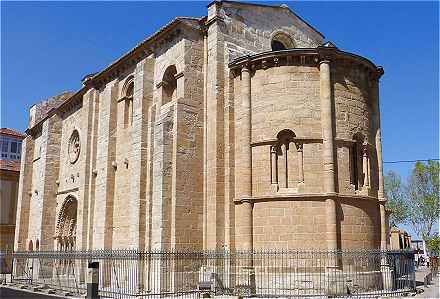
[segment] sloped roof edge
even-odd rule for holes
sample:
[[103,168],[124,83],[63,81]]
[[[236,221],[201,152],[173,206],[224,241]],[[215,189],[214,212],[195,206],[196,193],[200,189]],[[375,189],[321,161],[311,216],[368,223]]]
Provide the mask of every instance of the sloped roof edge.
[[86,85],[81,88],[72,95],[66,99],[56,107],[48,111],[45,117],[38,121],[32,128],[28,128],[25,132],[27,134],[31,134],[32,129],[38,126],[42,123],[49,117],[57,110],[67,104],[77,96],[84,94],[90,87],[90,85],[103,77],[110,72],[120,64],[127,60],[138,51],[143,47],[152,42],[167,32],[168,32],[180,24],[189,25],[188,21],[200,24],[205,17],[198,18],[190,17],[176,17],[171,21],[149,36],[126,53],[121,56],[102,70],[94,74],[90,79],[86,81]]
[[111,63],[105,68],[91,77],[89,82],[92,82],[109,71],[123,61],[127,59],[137,51],[159,37],[163,34],[169,31],[175,27],[179,24],[186,24],[185,21],[191,21],[199,23],[203,18],[185,17],[175,17],[174,19],[165,25],[160,28],[154,33],[142,41],[133,48],[126,53],[121,56],[115,61]]
[[0,135],[6,135],[23,139],[24,138],[27,136],[21,132],[8,128],[1,128],[0,131]]

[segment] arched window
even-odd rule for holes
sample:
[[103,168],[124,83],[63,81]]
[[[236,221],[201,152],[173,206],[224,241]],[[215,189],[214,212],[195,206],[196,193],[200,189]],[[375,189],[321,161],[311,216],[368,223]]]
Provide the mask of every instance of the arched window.
[[272,51],[278,51],[296,47],[295,46],[294,43],[290,37],[287,34],[283,33],[278,33],[274,35],[272,39],[271,44]]
[[288,129],[284,129],[277,134],[276,142],[272,145],[270,150],[271,160],[271,178],[272,190],[277,191],[300,192],[304,192],[305,183],[304,178],[303,144],[305,140],[297,138],[294,132]]
[[36,251],[39,251],[40,247],[39,240],[38,238],[36,241],[36,246],[35,247]]
[[33,242],[34,241],[30,240],[28,245],[28,249],[29,251],[33,251]]
[[364,136],[360,133],[356,133],[353,137],[354,141],[350,149],[350,178],[351,184],[354,185],[355,190],[360,190],[363,184],[362,171],[363,167],[362,166],[362,145],[364,141]]
[[177,69],[173,64],[166,69],[162,81],[162,105],[163,105],[171,101],[176,99],[177,95],[177,81],[175,77],[177,73]]
[[134,76],[132,75],[126,79],[122,88],[122,93],[121,91],[122,99],[123,101],[124,99],[124,127],[127,128],[127,127],[132,125],[133,119],[133,105],[134,83]]
[[276,153],[277,151],[277,157],[276,157],[279,162],[277,162],[277,174],[276,176],[279,181],[279,186],[282,188],[289,188],[289,153],[290,145],[294,140],[296,136],[294,132],[288,129],[284,129],[277,134],[277,142],[276,146],[277,148]]

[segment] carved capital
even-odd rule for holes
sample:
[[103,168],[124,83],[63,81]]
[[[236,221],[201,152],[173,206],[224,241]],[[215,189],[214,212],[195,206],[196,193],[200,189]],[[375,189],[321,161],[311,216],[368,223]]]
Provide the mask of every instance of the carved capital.
[[244,73],[242,72],[246,72],[250,73],[251,71],[251,67],[250,63],[246,63],[242,65],[241,72]]

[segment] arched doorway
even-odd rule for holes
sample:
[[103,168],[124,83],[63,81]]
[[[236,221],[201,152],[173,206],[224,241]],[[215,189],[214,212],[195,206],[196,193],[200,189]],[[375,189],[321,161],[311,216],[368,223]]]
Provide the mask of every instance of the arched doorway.
[[77,214],[77,201],[75,197],[69,195],[65,200],[62,205],[58,215],[56,226],[55,236],[56,244],[56,249],[59,250],[66,251],[75,249],[76,234]]

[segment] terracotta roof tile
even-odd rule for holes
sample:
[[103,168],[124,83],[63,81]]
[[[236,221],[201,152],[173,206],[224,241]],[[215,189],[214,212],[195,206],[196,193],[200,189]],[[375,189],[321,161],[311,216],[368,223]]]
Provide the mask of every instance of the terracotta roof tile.
[[20,161],[2,160],[0,160],[0,169],[3,170],[7,170],[19,172],[20,170]]
[[26,136],[25,134],[18,131],[12,130],[14,129],[5,128],[1,128],[0,131],[0,135],[6,135],[10,136],[24,139]]

